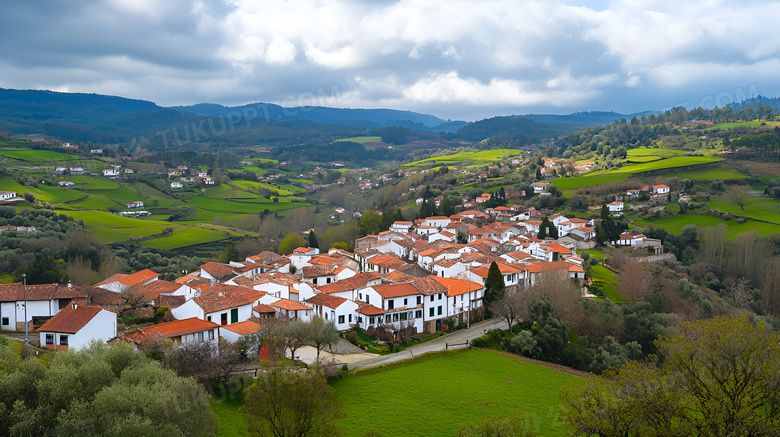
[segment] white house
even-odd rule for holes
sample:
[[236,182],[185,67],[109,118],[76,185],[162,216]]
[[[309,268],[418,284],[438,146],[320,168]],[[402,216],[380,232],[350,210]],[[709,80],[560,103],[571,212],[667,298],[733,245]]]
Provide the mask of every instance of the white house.
[[312,306],[314,315],[317,315],[335,323],[337,329],[341,331],[346,330],[356,323],[356,311],[358,308],[358,304],[351,300],[333,295],[321,293],[311,297],[305,301],[308,305]]
[[437,228],[443,228],[451,223],[451,218],[444,216],[432,216],[425,219],[423,223],[424,226],[431,226]]
[[102,170],[104,176],[111,177],[116,177],[120,175],[120,171],[119,169],[115,169],[111,168],[113,169],[106,169]]
[[0,191],[0,201],[3,201],[13,199],[17,197],[17,193],[12,191]]
[[395,221],[390,227],[390,231],[399,233],[400,234],[406,234],[410,232],[412,225],[413,227],[413,222],[409,221]]
[[615,201],[617,202],[612,202],[607,204],[608,210],[611,212],[622,212],[624,207],[624,206],[623,202]]
[[178,319],[183,319],[195,317],[222,325],[226,325],[241,322],[249,319],[252,315],[252,309],[266,293],[248,288],[215,283],[208,291],[202,292],[200,296],[189,299],[182,305],[171,310],[174,317]]
[[187,319],[161,323],[156,325],[145,327],[131,332],[119,334],[117,338],[134,343],[139,346],[145,346],[158,339],[170,339],[175,343],[181,345],[195,343],[202,343],[207,342],[218,347],[220,335],[220,326],[215,323],[203,320],[194,317]]
[[144,206],[144,202],[142,201],[135,201],[131,202],[126,204],[128,205],[126,205],[128,209],[137,208],[143,208]]
[[183,184],[180,182],[172,182],[170,185],[171,188],[174,189],[179,189],[183,188]]
[[394,324],[396,328],[399,327],[401,322],[412,321],[416,332],[420,332],[424,329],[423,308],[423,294],[415,287],[409,283],[404,284],[383,284],[371,286],[363,290],[364,303],[372,305],[384,311],[383,319],[375,320],[376,323]]
[[63,187],[71,187],[75,185],[75,183],[71,181],[59,181],[58,184],[58,186]]
[[534,188],[534,193],[540,193],[546,191],[547,189],[551,184],[552,183],[546,182],[535,182],[530,185]]
[[73,303],[64,308],[42,326],[35,331],[39,333],[41,347],[55,349],[70,349],[77,350],[88,346],[90,342],[94,340],[106,342],[117,335],[117,313],[97,306],[80,305]]
[[652,187],[651,185],[653,195],[664,195],[669,193],[671,188],[665,185],[653,185]]

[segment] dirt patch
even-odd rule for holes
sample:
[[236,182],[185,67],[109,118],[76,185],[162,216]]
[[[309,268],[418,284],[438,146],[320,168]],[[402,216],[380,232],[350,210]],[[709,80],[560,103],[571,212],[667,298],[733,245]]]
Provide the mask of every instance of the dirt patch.
[[750,167],[752,173],[759,176],[776,176],[780,175],[780,163],[772,162],[746,161],[735,161],[741,164],[746,165]]
[[514,381],[510,380],[506,380],[507,383],[512,384],[518,384]]

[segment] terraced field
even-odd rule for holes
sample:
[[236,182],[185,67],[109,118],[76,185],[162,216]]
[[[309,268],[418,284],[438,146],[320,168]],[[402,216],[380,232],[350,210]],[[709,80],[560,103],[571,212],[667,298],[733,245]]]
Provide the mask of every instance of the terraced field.
[[521,151],[514,149],[492,149],[494,150],[476,151],[463,151],[448,155],[437,156],[406,164],[402,166],[409,169],[428,168],[436,166],[448,165],[457,165],[461,166],[476,165],[483,165],[489,163],[493,163],[510,156],[521,156]]

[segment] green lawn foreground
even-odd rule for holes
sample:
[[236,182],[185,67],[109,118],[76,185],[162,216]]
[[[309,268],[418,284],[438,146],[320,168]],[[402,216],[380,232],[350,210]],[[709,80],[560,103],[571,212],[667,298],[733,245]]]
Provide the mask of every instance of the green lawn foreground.
[[[509,354],[473,349],[467,349],[425,355],[419,358],[384,367],[371,369],[331,382],[331,386],[342,399],[346,417],[339,420],[337,427],[347,436],[362,436],[371,428],[383,436],[454,436],[460,423],[470,423],[495,416],[511,416],[523,414],[541,436],[565,436],[562,412],[564,405],[558,393],[564,386],[581,381],[580,377],[562,373]],[[240,400],[223,400],[215,395],[212,399],[212,410],[218,415],[219,436],[247,435],[247,430],[239,412]]]

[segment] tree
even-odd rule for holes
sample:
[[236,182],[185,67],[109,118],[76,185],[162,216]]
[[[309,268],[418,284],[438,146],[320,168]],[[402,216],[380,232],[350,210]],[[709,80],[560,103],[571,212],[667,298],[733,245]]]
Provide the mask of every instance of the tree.
[[309,338],[310,332],[308,324],[300,320],[295,320],[284,327],[282,331],[285,337],[285,342],[286,348],[290,350],[290,358],[294,360],[295,358],[295,353],[299,347],[303,346]]
[[515,322],[522,318],[522,316],[526,311],[528,305],[521,292],[509,293],[505,293],[502,297],[491,304],[490,311],[496,317],[504,319],[510,332]]
[[218,262],[227,264],[232,261],[238,261],[239,257],[238,253],[235,248],[234,244],[231,241],[224,250],[218,259]]
[[377,211],[372,208],[369,209],[360,217],[358,227],[358,232],[361,237],[367,235],[372,234],[376,234],[382,231],[381,226],[382,222],[382,218]]
[[289,232],[285,237],[280,243],[278,248],[279,253],[284,255],[292,253],[293,250],[299,247],[302,247],[304,243],[302,236],[296,232]]
[[131,310],[134,310],[145,304],[150,301],[139,291],[140,287],[139,285],[134,285],[120,292],[120,297],[125,305],[130,307]]
[[[205,390],[194,379],[178,377],[173,371],[164,368],[135,350],[133,345],[123,342],[110,346],[97,342],[78,352],[72,350],[62,351],[52,355],[48,367],[35,360],[16,361],[4,366],[4,358],[8,356],[3,350],[11,347],[0,345],[0,377],[0,435],[171,435],[204,436],[216,434],[215,416],[210,407],[210,399]],[[177,414],[170,414],[174,406]]]
[[24,199],[29,203],[34,203],[36,199],[34,194],[28,191],[23,194]]
[[337,434],[334,421],[344,416],[341,403],[318,369],[312,368],[302,371],[295,371],[282,368],[272,368],[264,374],[262,379],[245,390],[245,403],[240,409],[249,430],[252,434],[280,437],[294,436],[299,437],[332,436]]
[[320,352],[323,347],[327,345],[331,345],[337,343],[340,337],[333,321],[326,321],[321,317],[315,316],[308,323],[309,332],[308,337],[309,341],[313,343],[317,350],[316,360],[319,361]]
[[643,296],[649,291],[652,278],[652,275],[644,263],[641,263],[633,258],[627,258],[623,264],[618,276],[618,280],[623,291],[628,295],[629,301],[633,303],[642,300]]
[[26,274],[26,280],[27,284],[46,284],[66,282],[69,278],[65,263],[62,259],[56,260],[51,256],[38,257],[28,269],[17,269],[15,272],[15,282],[22,282],[22,274]]
[[581,386],[564,390],[563,397],[569,408],[566,417],[577,435],[623,436],[631,435],[669,436],[680,435],[719,436],[724,435],[775,435],[780,423],[777,388],[780,384],[780,374],[773,369],[780,358],[780,334],[768,331],[763,325],[753,325],[745,319],[729,319],[719,317],[708,320],[682,324],[680,336],[658,342],[659,354],[646,362],[633,362],[621,369],[593,377]]
[[492,262],[489,268],[487,277],[485,283],[485,290],[482,301],[484,307],[488,316],[491,316],[491,307],[492,303],[502,298],[505,293],[505,284],[504,279],[496,262]]
[[743,212],[744,208],[747,204],[747,202],[750,197],[749,190],[750,190],[749,186],[743,185],[731,185],[725,192],[723,196],[726,201],[736,205],[740,207]]
[[311,248],[319,248],[319,245],[315,233],[312,229],[308,234],[308,246]]
[[416,333],[416,329],[414,319],[408,319],[403,321],[399,322],[399,326],[396,332],[399,340],[404,347],[407,341]]

